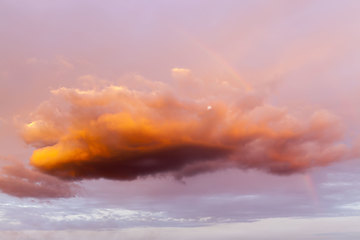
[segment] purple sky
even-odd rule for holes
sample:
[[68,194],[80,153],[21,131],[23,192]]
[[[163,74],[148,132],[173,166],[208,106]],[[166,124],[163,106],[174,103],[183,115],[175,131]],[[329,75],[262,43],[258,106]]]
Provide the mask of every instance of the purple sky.
[[58,0],[20,1],[0,0],[0,223],[0,239],[84,239],[90,236],[94,239],[207,239],[359,239],[360,192],[359,187],[359,127],[360,113],[356,106],[359,101],[360,53],[360,1],[299,0],[211,1],[82,1]]

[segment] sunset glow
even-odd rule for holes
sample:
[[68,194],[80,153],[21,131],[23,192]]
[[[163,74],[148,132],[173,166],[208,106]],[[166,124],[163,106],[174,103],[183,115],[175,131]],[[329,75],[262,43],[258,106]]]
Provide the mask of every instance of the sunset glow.
[[134,240],[157,239],[251,239],[335,239],[354,240],[360,238],[358,224],[360,209],[359,171],[360,143],[359,132],[360,50],[360,2],[354,0],[336,1],[235,0],[133,1],[81,1],[60,0],[18,1],[0,0],[0,29],[1,33],[0,56],[0,239],[130,239]]

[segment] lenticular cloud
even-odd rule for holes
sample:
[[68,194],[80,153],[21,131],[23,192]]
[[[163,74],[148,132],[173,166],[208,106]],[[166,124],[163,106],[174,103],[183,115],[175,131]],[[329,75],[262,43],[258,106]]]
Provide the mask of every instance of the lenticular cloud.
[[168,84],[144,80],[131,87],[114,85],[86,90],[71,88],[62,88],[52,91],[53,99],[42,104],[37,111],[32,114],[32,122],[23,127],[23,137],[26,142],[36,147],[31,158],[31,164],[43,172],[65,179],[73,180],[99,178],[130,180],[141,177],[165,174],[181,177],[226,168],[256,169],[276,174],[289,174],[304,171],[310,167],[321,166],[346,158],[348,151],[347,147],[341,143],[342,132],[338,119],[330,113],[324,110],[315,111],[310,114],[295,114],[285,108],[274,106],[266,102],[261,91],[245,91],[241,85],[234,82],[195,79],[189,70],[176,68],[173,72],[174,81]]

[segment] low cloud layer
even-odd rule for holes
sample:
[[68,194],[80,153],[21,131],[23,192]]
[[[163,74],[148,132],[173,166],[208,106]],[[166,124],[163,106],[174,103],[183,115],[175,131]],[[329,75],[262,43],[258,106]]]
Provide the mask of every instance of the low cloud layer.
[[24,126],[23,131],[24,140],[36,148],[31,158],[31,164],[43,172],[60,178],[72,180],[102,178],[122,180],[131,180],[141,177],[163,174],[169,174],[178,178],[230,167],[245,169],[256,169],[276,174],[289,174],[304,171],[309,168],[325,165],[348,158],[350,149],[342,143],[342,128],[337,118],[325,110],[319,110],[309,114],[272,105],[264,100],[264,91],[245,90],[242,83],[195,78],[190,70],[177,68],[173,72],[174,82],[168,84],[152,82],[143,79],[130,89],[125,86],[112,85],[102,88],[83,90],[72,88],[62,88],[52,91],[54,98],[41,105],[37,111],[32,114],[32,122]]

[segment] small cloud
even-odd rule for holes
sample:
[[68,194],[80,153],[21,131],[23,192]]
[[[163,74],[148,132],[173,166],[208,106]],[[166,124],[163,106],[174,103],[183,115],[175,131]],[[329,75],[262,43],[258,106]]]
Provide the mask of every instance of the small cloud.
[[191,70],[184,68],[172,68],[171,73],[172,73],[172,77],[175,78],[180,78],[189,77],[191,74]]
[[352,210],[358,210],[356,211],[360,210],[360,202],[355,202],[353,203],[347,204],[340,206],[340,208]]

